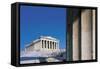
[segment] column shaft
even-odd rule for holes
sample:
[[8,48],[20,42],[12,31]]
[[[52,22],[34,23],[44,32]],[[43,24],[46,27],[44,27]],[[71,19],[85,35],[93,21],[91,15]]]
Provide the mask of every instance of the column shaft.
[[48,50],[49,48],[49,41],[47,41],[48,45]]
[[92,16],[91,9],[86,9],[82,11],[81,18],[81,27],[82,25],[81,30],[81,35],[82,33],[81,39],[82,37],[81,44],[81,51],[82,49],[81,54],[82,55],[81,58],[83,60],[91,60],[92,55],[91,50],[92,52],[92,25],[91,27],[92,23],[92,17],[91,19]]
[[53,50],[54,48],[55,43],[53,41]]
[[45,49],[46,47],[46,39],[45,41]]
[[50,42],[49,40],[49,42],[49,50],[51,45]]
[[56,41],[55,43],[55,50],[56,48]]
[[78,45],[79,39],[78,41],[79,37],[79,27],[78,29],[79,25],[79,18],[77,18],[73,23],[73,62],[75,60],[79,60],[79,43]]
[[53,48],[53,41],[52,43],[52,50]]
[[44,43],[42,39],[42,49],[43,47],[44,49],[44,44],[43,43]]
[[92,16],[93,24],[92,23],[93,31],[92,32],[93,36],[93,40],[92,38],[93,42],[93,52],[92,50],[93,54],[93,59],[95,59],[95,25],[96,21],[95,20],[96,16],[95,15],[96,11],[94,10],[92,10],[92,14],[93,18]]
[[55,41],[54,43],[54,50],[55,48]]
[[46,39],[46,49],[48,49],[48,41]]

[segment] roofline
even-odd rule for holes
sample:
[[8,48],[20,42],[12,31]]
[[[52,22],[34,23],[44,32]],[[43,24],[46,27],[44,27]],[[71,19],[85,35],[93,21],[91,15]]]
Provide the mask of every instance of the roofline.
[[59,40],[50,36],[39,36],[41,37],[33,41],[29,44],[25,45],[25,47],[29,47],[33,44],[41,40],[46,40],[42,38],[50,37],[50,38],[46,38],[49,39],[51,38],[51,40],[55,39],[54,40],[54,41],[58,41],[59,43]]

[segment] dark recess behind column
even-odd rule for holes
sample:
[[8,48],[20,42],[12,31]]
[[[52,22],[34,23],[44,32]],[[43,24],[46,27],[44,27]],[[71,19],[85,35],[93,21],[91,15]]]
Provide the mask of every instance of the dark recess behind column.
[[72,33],[73,35],[72,30],[72,20],[73,22],[72,13],[72,8],[68,8],[67,11],[67,61],[72,61],[73,60],[72,56],[73,58],[73,52],[72,48],[73,50],[72,45],[73,47],[72,40]]

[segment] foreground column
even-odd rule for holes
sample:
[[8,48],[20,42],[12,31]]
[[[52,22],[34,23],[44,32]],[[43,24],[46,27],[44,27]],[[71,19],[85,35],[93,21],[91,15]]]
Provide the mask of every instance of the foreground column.
[[82,10],[81,17],[81,39],[82,37],[81,44],[81,59],[84,60],[91,60],[92,58],[92,11],[89,9],[84,9],[86,10]]
[[73,29],[72,27],[73,31],[72,29],[73,35],[72,34],[73,42],[72,40],[73,44],[73,48],[72,46],[73,50],[73,61],[79,60],[79,52],[80,54],[79,45],[79,36],[80,38],[79,32],[80,34],[79,27],[80,19],[79,15],[80,17],[79,10],[80,9],[74,9],[73,12],[73,27],[72,25]]
[[92,25],[93,29],[92,33],[93,35],[93,40],[92,38],[93,42],[93,54],[92,58],[95,59],[95,25],[96,21],[95,20],[96,16],[95,15],[96,11],[94,10],[92,10],[93,19],[92,17],[93,23]]
[[79,37],[78,39],[79,34],[78,36],[79,29],[78,28],[79,25],[78,24],[79,20],[78,19],[74,22],[73,27],[73,62],[75,60],[79,60],[79,48],[78,41]]

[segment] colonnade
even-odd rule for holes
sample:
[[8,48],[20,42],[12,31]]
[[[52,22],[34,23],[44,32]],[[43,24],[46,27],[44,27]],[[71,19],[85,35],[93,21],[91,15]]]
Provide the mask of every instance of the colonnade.
[[41,40],[42,42],[42,48],[45,49],[43,48],[50,49],[58,49],[58,42],[51,41],[45,40]]

